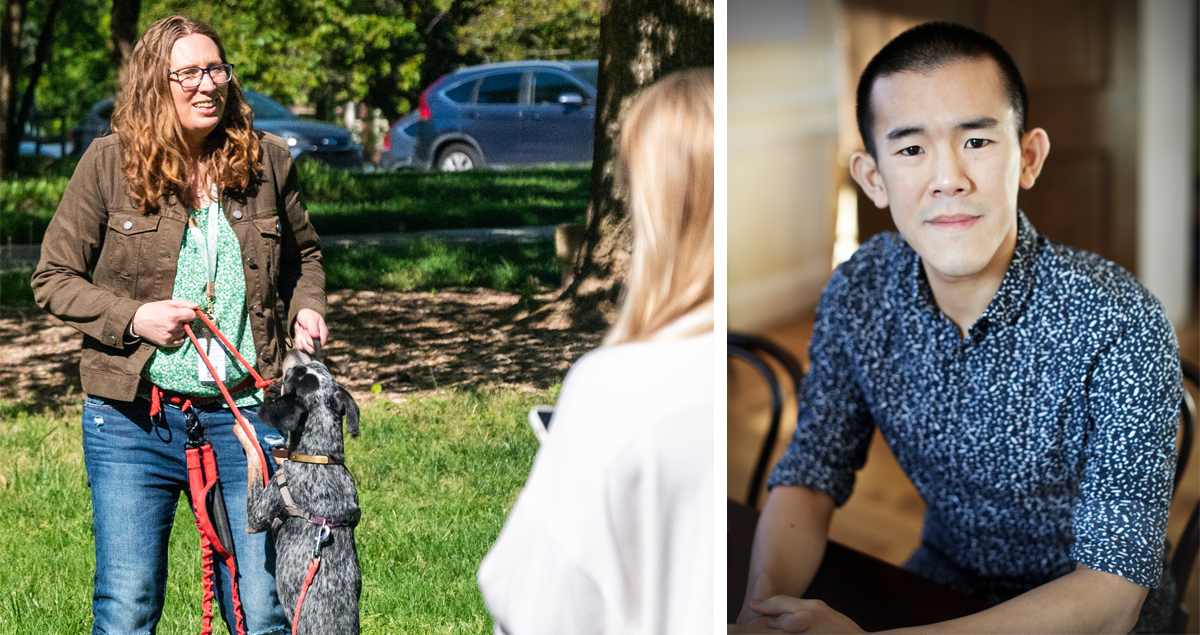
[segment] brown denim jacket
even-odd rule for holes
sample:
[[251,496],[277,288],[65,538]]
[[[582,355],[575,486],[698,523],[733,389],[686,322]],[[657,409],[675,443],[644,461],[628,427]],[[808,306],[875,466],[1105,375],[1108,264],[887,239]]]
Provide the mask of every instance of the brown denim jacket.
[[[124,336],[136,310],[144,303],[171,298],[188,211],[175,195],[162,199],[158,213],[144,214],[131,203],[122,169],[122,149],[115,135],[97,139],[83,155],[43,239],[40,262],[31,280],[35,298],[40,307],[85,334],[80,363],[82,389],[89,395],[124,401],[135,399],[142,370],[156,347],[144,340],[126,346]],[[249,321],[258,357],[256,366],[265,379],[277,377],[290,327],[299,309],[309,308],[325,316],[324,276],[318,238],[300,196],[296,169],[286,145],[278,136],[262,134],[260,140],[261,175],[245,192],[222,192],[222,208],[241,245]],[[278,298],[286,308],[286,321],[281,323],[275,311]]]

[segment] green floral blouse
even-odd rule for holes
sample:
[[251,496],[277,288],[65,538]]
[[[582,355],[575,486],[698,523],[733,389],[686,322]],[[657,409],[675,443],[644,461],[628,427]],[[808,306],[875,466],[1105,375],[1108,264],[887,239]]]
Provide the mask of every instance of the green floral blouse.
[[[218,201],[213,200],[207,209],[192,210],[192,215],[206,237],[208,214],[218,214],[218,252],[215,280],[216,298],[214,308],[218,328],[248,361],[256,360],[256,350],[248,320],[245,278],[241,263],[241,250],[237,237],[225,218]],[[215,383],[200,381],[198,375],[198,355],[195,347],[188,338],[182,346],[173,348],[160,347],[153,353],[142,372],[143,377],[163,388],[182,393],[201,396],[219,395],[220,391]],[[180,251],[172,298],[193,301],[204,307],[207,276],[203,256],[190,231],[185,231]],[[232,354],[225,352],[226,386],[231,388],[243,381],[249,373]],[[262,391],[252,386],[233,395],[238,407],[259,405],[264,397]],[[198,338],[204,336],[193,328]]]

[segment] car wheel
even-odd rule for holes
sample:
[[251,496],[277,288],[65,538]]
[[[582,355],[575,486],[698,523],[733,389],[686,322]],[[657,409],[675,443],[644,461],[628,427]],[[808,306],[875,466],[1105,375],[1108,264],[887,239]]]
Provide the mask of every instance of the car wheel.
[[482,160],[478,153],[470,146],[461,143],[447,145],[439,154],[436,163],[438,170],[445,172],[464,171],[482,167]]

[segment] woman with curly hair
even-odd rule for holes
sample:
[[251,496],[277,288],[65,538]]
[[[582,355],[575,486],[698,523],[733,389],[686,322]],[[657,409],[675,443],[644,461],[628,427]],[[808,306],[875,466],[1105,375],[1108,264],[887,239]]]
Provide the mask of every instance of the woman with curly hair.
[[[276,596],[273,547],[267,535],[246,533],[246,482],[249,472],[273,467],[260,465],[248,438],[235,438],[233,417],[183,330],[201,311],[213,318],[233,346],[268,380],[278,376],[287,333],[293,334],[295,347],[309,352],[326,339],[324,281],[318,239],[300,197],[295,166],[282,139],[253,130],[253,117],[216,31],[202,22],[176,16],[156,21],[137,43],[113,119],[113,134],[93,143],[81,160],[47,232],[32,283],[36,299],[45,310],[84,333],[80,370],[84,393],[83,446],[93,508],[96,563],[93,633],[152,632],[161,615],[165,590],[169,536],[180,492],[187,492],[185,415],[178,406],[190,400],[215,451],[238,564],[238,585],[247,634],[284,632],[287,624]],[[240,364],[213,346],[215,366],[264,447],[279,437],[255,416],[264,394]],[[215,592],[230,632],[235,632],[230,577],[220,562]]]

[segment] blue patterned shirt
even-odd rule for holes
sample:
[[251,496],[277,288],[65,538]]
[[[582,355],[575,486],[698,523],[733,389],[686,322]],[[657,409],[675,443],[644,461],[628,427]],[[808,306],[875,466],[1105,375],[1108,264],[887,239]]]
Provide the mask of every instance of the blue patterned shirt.
[[1159,302],[1125,270],[1101,257],[1047,240],[1018,212],[1018,237],[1012,263],[988,307],[963,339],[952,321],[938,309],[919,257],[897,233],[878,234],[835,271],[820,301],[810,348],[811,368],[803,383],[798,426],[768,485],[803,485],[824,492],[841,505],[849,495],[876,425],[927,504],[922,543],[943,555],[957,573],[1000,588],[1032,588],[1070,572],[1075,561],[1151,588],[1159,584],[1176,451],[1177,415],[1182,392],[1178,348],[1173,329]]

